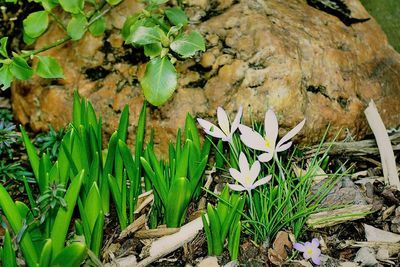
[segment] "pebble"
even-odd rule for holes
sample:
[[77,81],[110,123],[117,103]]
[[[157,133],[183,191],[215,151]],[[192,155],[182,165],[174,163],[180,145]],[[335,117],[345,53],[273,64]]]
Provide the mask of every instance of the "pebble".
[[355,258],[354,261],[362,266],[368,267],[369,266],[375,266],[378,262],[375,255],[375,251],[371,248],[367,247],[362,247],[357,253]]

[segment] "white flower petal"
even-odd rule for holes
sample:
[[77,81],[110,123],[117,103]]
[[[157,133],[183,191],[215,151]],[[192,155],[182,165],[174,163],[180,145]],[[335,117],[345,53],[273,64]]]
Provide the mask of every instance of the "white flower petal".
[[239,129],[241,133],[240,137],[243,143],[248,147],[257,150],[263,151],[267,151],[267,149],[265,145],[265,141],[263,137],[258,133],[254,131],[249,127],[244,125],[239,125]]
[[239,156],[239,165],[240,171],[243,175],[249,172],[250,171],[249,164],[247,158],[243,152],[241,152]]
[[197,119],[197,120],[207,134],[217,138],[222,138],[227,136],[215,125],[210,122],[200,118]]
[[229,126],[229,119],[224,109],[220,107],[218,107],[217,112],[218,123],[220,127],[220,128],[224,133],[227,137],[230,133]]
[[251,179],[251,184],[255,183],[254,182],[257,178],[259,174],[261,166],[260,167],[260,163],[259,161],[255,161],[252,166],[249,172],[249,176]]
[[264,153],[258,156],[258,160],[261,162],[266,162],[270,161],[273,157],[273,153],[272,153],[266,152],[268,153]]
[[305,248],[303,244],[298,243],[294,243],[293,248],[301,252],[304,252],[305,250]]
[[275,114],[272,109],[269,109],[266,113],[265,117],[264,126],[266,135],[266,139],[267,139],[269,143],[271,148],[274,149],[278,135],[278,123],[277,118]]
[[320,243],[318,239],[317,238],[313,238],[311,244],[313,247],[317,249],[319,247]]
[[283,145],[283,144],[287,142],[291,139],[301,130],[305,123],[305,119],[301,122],[291,130],[278,142],[277,147],[279,147]]
[[272,176],[270,175],[268,176],[263,178],[257,181],[252,185],[252,189],[253,189],[261,185],[265,184],[270,181]]
[[243,109],[244,108],[240,107],[236,116],[231,126],[230,134],[233,135],[233,134],[237,129],[240,123],[240,122],[242,115]]
[[276,147],[276,152],[281,152],[286,150],[289,149],[293,142],[291,141],[288,142],[282,145]]
[[240,185],[234,184],[228,184],[228,186],[231,190],[238,191],[243,191],[247,190],[246,188]]
[[241,184],[244,184],[244,178],[242,174],[237,170],[233,168],[230,168],[229,170],[230,174],[232,177],[234,179]]

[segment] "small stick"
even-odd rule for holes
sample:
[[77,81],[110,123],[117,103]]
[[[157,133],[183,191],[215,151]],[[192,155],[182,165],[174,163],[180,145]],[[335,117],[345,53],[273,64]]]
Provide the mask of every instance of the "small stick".
[[364,112],[371,129],[373,132],[377,143],[381,158],[383,173],[385,178],[385,182],[392,186],[394,186],[400,190],[400,183],[398,175],[393,149],[384,124],[378,112],[373,100],[371,100],[368,107]]

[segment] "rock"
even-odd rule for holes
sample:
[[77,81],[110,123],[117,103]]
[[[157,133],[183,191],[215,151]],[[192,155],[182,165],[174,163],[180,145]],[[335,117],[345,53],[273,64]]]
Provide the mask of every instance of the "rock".
[[364,247],[360,248],[355,257],[354,262],[358,263],[361,266],[375,266],[378,262],[376,259],[375,253],[373,249],[368,247]]
[[219,267],[218,261],[217,257],[213,256],[212,257],[208,257],[202,260],[197,266],[198,267]]
[[[193,1],[184,1],[194,29],[201,31],[207,42],[207,53],[178,64],[180,78],[177,91],[168,103],[159,108],[149,107],[147,126],[155,128],[155,144],[165,149],[168,140],[174,140],[177,127],[183,127],[186,112],[216,121],[216,108],[221,105],[231,114],[235,113],[239,106],[244,106],[244,122],[249,123],[251,114],[256,121],[263,121],[266,110],[272,107],[277,114],[282,135],[306,117],[306,124],[296,139],[304,145],[318,143],[330,123],[329,137],[335,136],[339,129],[347,129],[354,138],[363,138],[370,130],[363,113],[364,109],[371,98],[375,101],[387,128],[400,126],[400,55],[393,50],[379,26],[372,18],[367,22],[348,27],[335,17],[311,7],[303,0],[282,1],[278,0],[262,1],[251,0],[247,1]],[[105,131],[108,135],[115,131],[123,105],[128,104],[131,111],[129,140],[133,142],[139,111],[144,100],[138,81],[143,73],[146,60],[141,50],[123,45],[117,36],[126,17],[140,9],[141,5],[134,0],[126,0],[107,15],[107,33],[102,37],[93,37],[88,34],[79,42],[72,42],[43,53],[57,57],[64,69],[66,79],[50,81],[35,77],[28,81],[14,83],[12,90],[12,103],[16,118],[36,131],[47,129],[49,123],[58,128],[70,120],[72,104],[72,92],[76,87],[80,94],[92,102],[98,114],[103,117]],[[56,40],[64,34],[53,24],[36,45],[37,48]],[[358,0],[348,0],[354,17],[370,17]],[[340,138],[344,137],[346,131],[342,131]]]

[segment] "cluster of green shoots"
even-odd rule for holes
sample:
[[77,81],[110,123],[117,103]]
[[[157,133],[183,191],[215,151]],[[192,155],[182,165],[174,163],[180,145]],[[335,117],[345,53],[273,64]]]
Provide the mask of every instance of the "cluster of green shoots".
[[[33,0],[42,6],[43,10],[37,11],[30,14],[23,20],[23,39],[26,44],[31,45],[48,30],[51,19],[65,32],[65,36],[52,43],[34,50],[26,50],[19,53],[12,52],[10,56],[7,48],[8,37],[1,37],[0,42],[0,87],[3,91],[8,88],[14,80],[28,80],[35,74],[42,78],[53,79],[64,78],[63,70],[56,58],[41,53],[70,41],[77,41],[83,38],[84,34],[88,32],[94,36],[102,36],[106,29],[106,23],[105,16],[111,9],[120,4],[123,0]],[[139,78],[145,97],[149,103],[158,106],[164,103],[171,97],[177,86],[177,74],[174,64],[177,60],[193,56],[199,51],[205,51],[205,42],[200,33],[195,31],[187,33],[185,29],[189,21],[183,10],[179,7],[165,7],[166,0],[145,0],[146,6],[141,12],[128,17],[122,29],[121,34],[126,44],[131,45],[136,48],[143,47],[145,55],[150,58],[143,77]],[[58,6],[66,15],[60,16]],[[36,61],[36,64],[32,64],[32,60]]]
[[[187,221],[187,212],[190,203],[195,203],[204,192],[205,173],[213,146],[215,152],[215,163],[222,173],[229,171],[228,182],[220,195],[215,195],[218,201],[217,205],[208,204],[206,212],[202,216],[209,254],[219,255],[223,252],[226,242],[232,261],[238,258],[241,233],[248,235],[256,242],[266,245],[281,228],[292,229],[296,237],[302,233],[305,221],[310,214],[318,210],[318,204],[331,189],[333,178],[315,194],[309,195],[317,166],[322,162],[316,158],[311,162],[307,171],[299,177],[295,175],[291,166],[291,157],[280,158],[277,154],[289,148],[292,138],[302,127],[302,123],[275,144],[277,136],[277,124],[275,115],[268,110],[264,137],[251,128],[240,124],[241,110],[230,128],[228,117],[222,109],[217,110],[220,127],[198,118],[200,124],[208,134],[222,140],[215,144],[209,137],[202,141],[195,120],[188,113],[183,130],[179,130],[174,144],[170,143],[166,160],[157,156],[154,150],[154,132],[150,134],[149,142],[145,142],[146,116],[146,104],[144,104],[137,122],[134,153],[126,143],[129,118],[128,105],[123,109],[117,130],[110,137],[107,148],[103,147],[102,119],[96,116],[93,106],[75,93],[73,104],[73,119],[58,143],[52,138],[48,138],[48,149],[57,143],[55,154],[50,148],[41,153],[30,140],[22,126],[21,133],[33,172],[34,182],[29,184],[26,175],[21,176],[29,202],[14,201],[5,187],[0,184],[0,208],[5,220],[3,224],[6,232],[0,256],[3,266],[17,266],[17,247],[28,266],[78,266],[83,263],[101,267],[101,254],[106,218],[114,208],[121,231],[135,221],[135,210],[139,195],[152,189],[154,201],[148,215],[148,225],[152,228],[165,224],[169,227],[179,227]],[[239,127],[241,135],[235,132]]]

